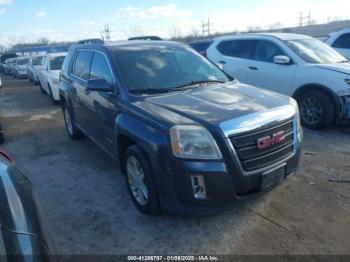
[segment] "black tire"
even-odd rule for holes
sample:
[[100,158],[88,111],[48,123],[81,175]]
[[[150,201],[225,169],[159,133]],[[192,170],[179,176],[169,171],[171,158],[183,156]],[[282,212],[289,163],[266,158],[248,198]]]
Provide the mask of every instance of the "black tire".
[[[62,106],[62,108],[64,119],[65,125],[67,133],[72,140],[78,140],[84,137],[84,134],[77,128],[75,124],[73,115],[71,111],[64,103]],[[71,124],[71,126],[69,125]],[[70,121],[70,124],[69,123]]]
[[5,139],[4,140],[4,136],[1,125],[0,123],[0,145],[4,143]]
[[[153,175],[152,169],[147,156],[141,148],[141,147],[137,145],[133,145],[128,148],[125,154],[123,164],[123,169],[125,174],[128,190],[133,202],[137,209],[146,214],[153,215],[160,213],[160,209],[159,207],[156,188]],[[137,160],[142,168],[144,176],[143,182],[147,188],[148,195],[147,200],[145,204],[141,204],[134,195],[131,183],[129,180],[128,169],[128,161],[133,158],[137,159]]]
[[308,128],[313,129],[321,129],[326,128],[330,126],[335,123],[336,112],[334,103],[331,97],[326,93],[322,91],[318,90],[310,90],[312,91],[307,91],[303,93],[299,96],[297,100],[299,105],[302,125]]
[[39,86],[41,94],[46,94],[46,92],[43,88],[40,82],[39,81]]

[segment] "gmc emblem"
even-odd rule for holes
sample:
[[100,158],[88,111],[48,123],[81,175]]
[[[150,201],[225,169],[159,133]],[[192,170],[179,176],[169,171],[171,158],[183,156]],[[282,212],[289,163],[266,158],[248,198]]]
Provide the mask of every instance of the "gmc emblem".
[[286,138],[284,131],[282,131],[270,136],[264,137],[257,140],[257,145],[258,149],[263,150],[268,148],[272,146],[283,142]]

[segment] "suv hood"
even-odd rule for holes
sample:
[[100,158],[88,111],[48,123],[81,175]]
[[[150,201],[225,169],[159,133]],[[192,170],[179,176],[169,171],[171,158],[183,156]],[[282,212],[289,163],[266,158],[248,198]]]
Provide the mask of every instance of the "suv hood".
[[342,73],[349,75],[350,75],[350,62],[345,62],[347,63],[328,64],[321,64],[316,66],[323,69],[325,69],[337,72]]
[[203,86],[184,91],[176,91],[163,95],[148,97],[137,105],[149,111],[153,114],[166,118],[173,124],[187,124],[193,122],[205,123],[218,126],[223,122],[230,119],[254,113],[289,104],[289,98],[285,96],[264,89],[260,89],[240,83],[236,81],[223,84]]

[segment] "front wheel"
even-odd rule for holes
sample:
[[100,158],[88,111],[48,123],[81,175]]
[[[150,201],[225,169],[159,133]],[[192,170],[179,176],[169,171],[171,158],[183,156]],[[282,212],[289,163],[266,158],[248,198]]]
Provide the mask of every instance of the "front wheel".
[[135,205],[142,213],[149,214],[155,214],[159,213],[159,207],[157,198],[157,194],[152,171],[150,164],[146,155],[141,148],[137,145],[133,145],[127,149],[124,159],[123,167],[126,174],[128,189],[131,197]]
[[77,128],[75,124],[71,113],[67,106],[63,106],[62,108],[63,110],[65,125],[67,132],[70,138],[74,140],[77,140],[83,137],[84,136],[82,132]]
[[312,90],[314,91],[308,91],[304,93],[298,98],[298,102],[300,109],[301,121],[302,125],[308,128],[314,129],[318,129],[327,128],[335,122],[335,109],[334,104],[330,96],[325,93],[321,91]]
[[41,94],[46,94],[46,92],[42,86],[40,81],[39,86]]

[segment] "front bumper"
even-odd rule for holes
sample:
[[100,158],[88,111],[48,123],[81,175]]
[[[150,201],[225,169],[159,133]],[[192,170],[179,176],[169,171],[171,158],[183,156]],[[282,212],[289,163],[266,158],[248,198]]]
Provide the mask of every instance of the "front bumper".
[[17,75],[21,78],[26,78],[28,76],[27,71],[17,71]]
[[349,95],[347,94],[348,95],[343,95],[337,96],[338,111],[337,120],[338,124],[340,122],[346,122],[350,123],[350,93]]
[[[185,215],[206,215],[218,212],[236,206],[241,205],[271,190],[282,183],[278,183],[268,188],[262,188],[263,176],[270,171],[276,169],[276,167],[284,169],[284,179],[296,174],[301,153],[302,131],[301,133],[297,135],[294,154],[282,163],[270,167],[270,169],[253,174],[243,174],[239,166],[238,161],[231,153],[228,145],[222,144],[220,147],[224,156],[224,160],[218,161],[192,161],[177,159],[172,157],[162,163],[164,164],[159,166],[159,161],[154,168],[156,178],[160,205],[163,212],[168,214]],[[201,176],[205,184],[206,199],[197,199],[194,194],[193,181],[192,177]],[[285,179],[280,182],[284,183]]]

